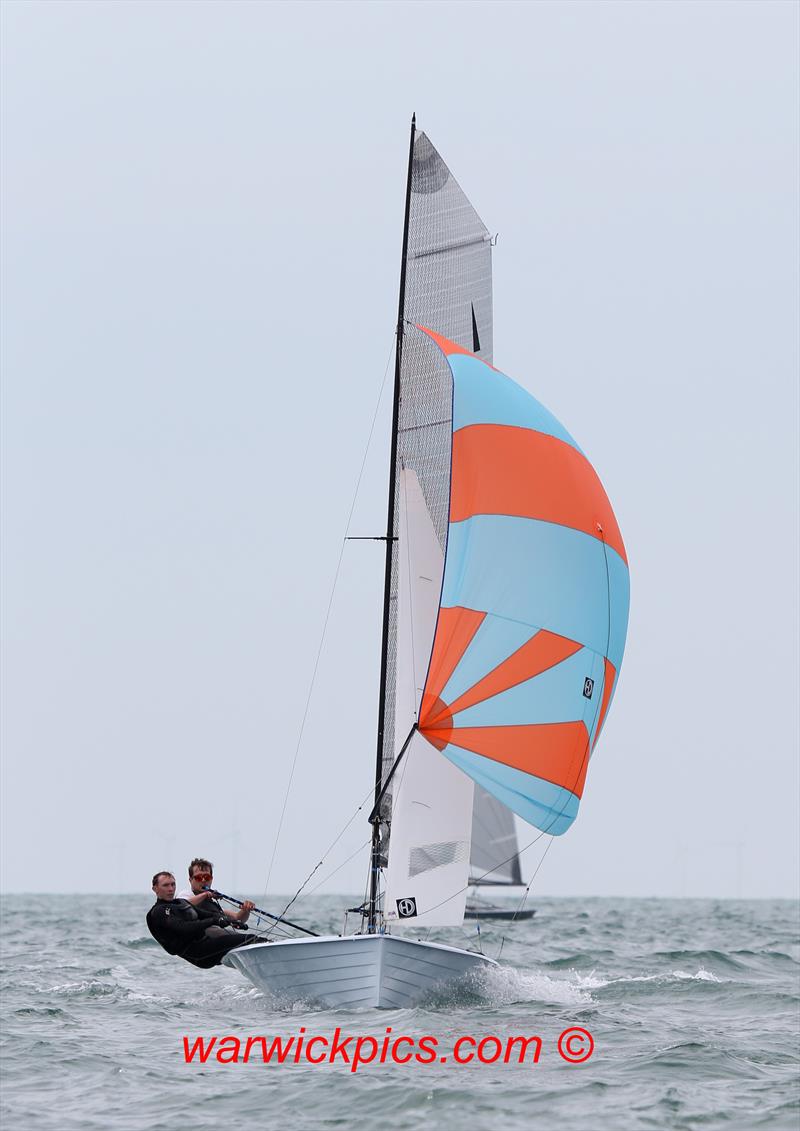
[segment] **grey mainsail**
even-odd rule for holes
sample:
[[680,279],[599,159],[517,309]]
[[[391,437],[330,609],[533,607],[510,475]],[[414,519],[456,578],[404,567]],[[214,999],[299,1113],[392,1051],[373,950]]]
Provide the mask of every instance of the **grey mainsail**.
[[[444,551],[448,526],[452,400],[451,376],[446,361],[427,336],[414,329],[417,324],[427,326],[492,363],[492,290],[491,239],[488,231],[433,144],[423,132],[416,132],[413,139],[399,382],[400,386],[395,482],[393,542],[391,548],[386,666],[382,694],[384,706],[381,770],[384,783],[407,734],[396,734],[395,701],[397,674],[397,635],[399,486],[402,468],[415,471],[438,539]],[[388,854],[391,785],[381,801],[381,856]]]

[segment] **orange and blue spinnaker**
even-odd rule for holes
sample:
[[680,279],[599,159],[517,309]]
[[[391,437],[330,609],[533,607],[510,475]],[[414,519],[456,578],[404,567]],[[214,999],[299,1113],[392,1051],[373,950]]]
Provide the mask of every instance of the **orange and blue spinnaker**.
[[628,622],[629,576],[625,547],[612,508],[596,472],[568,432],[540,403],[515,382],[474,355],[421,326],[445,354],[453,377],[453,425],[449,525],[440,608],[419,717],[419,731],[457,766],[529,823],[553,835],[563,834],[575,818],[583,791],[590,754],[598,739],[618,681]]

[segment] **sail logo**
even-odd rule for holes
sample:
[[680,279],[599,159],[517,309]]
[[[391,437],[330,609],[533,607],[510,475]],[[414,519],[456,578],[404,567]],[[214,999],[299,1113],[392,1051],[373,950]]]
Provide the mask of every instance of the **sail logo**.
[[396,900],[398,915],[400,919],[414,917],[417,915],[416,902],[414,898],[404,898]]
[[587,699],[591,699],[592,697],[594,685],[594,681],[591,677],[586,677],[584,683],[583,694]]

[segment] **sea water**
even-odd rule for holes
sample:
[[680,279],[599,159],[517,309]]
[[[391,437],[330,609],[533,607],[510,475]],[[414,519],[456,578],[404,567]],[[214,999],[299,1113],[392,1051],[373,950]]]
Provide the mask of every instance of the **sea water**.
[[[146,894],[121,896],[6,896],[2,900],[3,1126],[11,1131],[165,1129],[377,1127],[391,1129],[614,1129],[797,1129],[799,996],[798,905],[788,901],[540,899],[534,920],[508,924],[438,931],[430,937],[500,956],[500,967],[456,993],[443,993],[407,1010],[323,1010],[305,1002],[280,1009],[230,968],[202,971],[164,953],[150,937],[143,919],[152,899]],[[293,915],[316,930],[339,933],[348,898],[327,896],[295,905]],[[295,1041],[284,1063],[264,1063],[256,1041],[248,1063],[232,1060],[238,1045],[252,1035]],[[337,1031],[347,1053],[317,1065],[293,1056],[299,1038],[323,1037],[313,1052],[327,1056]],[[204,1063],[186,1060],[183,1038],[218,1039]],[[434,1038],[435,1060],[397,1063],[425,1037]],[[521,1064],[504,1050],[513,1036],[539,1037]],[[353,1070],[352,1048],[359,1036],[366,1060],[375,1045],[376,1055]]]

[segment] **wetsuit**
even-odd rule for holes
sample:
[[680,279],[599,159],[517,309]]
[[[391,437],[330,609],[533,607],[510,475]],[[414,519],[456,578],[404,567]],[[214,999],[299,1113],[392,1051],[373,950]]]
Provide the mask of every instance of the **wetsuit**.
[[148,928],[155,939],[168,953],[176,955],[201,968],[210,968],[219,964],[226,953],[234,948],[251,943],[263,941],[260,936],[250,933],[234,932],[229,929],[230,921],[221,911],[211,909],[207,910],[201,905],[194,907],[182,898],[169,901],[157,900],[146,916]]
[[[201,907],[205,910],[217,913],[221,924],[239,930],[247,930],[246,925],[242,921],[234,919],[227,915],[219,902],[214,897],[209,896],[199,905],[192,904],[192,906]],[[189,901],[189,897],[197,894],[190,889],[186,889],[176,895],[176,899]]]

